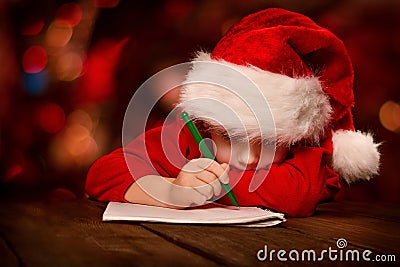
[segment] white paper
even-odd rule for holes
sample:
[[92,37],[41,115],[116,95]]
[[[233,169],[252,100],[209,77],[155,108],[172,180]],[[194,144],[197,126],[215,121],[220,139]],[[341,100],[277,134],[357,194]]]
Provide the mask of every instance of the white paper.
[[[129,221],[152,222],[174,223],[187,224],[234,224],[239,226],[252,227],[264,227],[278,224],[285,221],[283,213],[276,213],[268,210],[264,210],[256,207],[242,207],[238,208],[233,206],[228,206],[212,203],[204,206],[181,210],[151,206],[128,203],[110,202],[107,207],[103,215],[103,221]],[[256,222],[256,224],[248,224]]]

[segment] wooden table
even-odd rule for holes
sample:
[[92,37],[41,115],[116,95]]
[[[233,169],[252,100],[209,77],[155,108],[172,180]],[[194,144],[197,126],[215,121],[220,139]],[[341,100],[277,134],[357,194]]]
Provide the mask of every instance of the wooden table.
[[[322,266],[318,259],[323,249],[328,251],[324,254],[324,264],[332,266],[375,266],[398,265],[400,258],[399,248],[400,242],[400,208],[393,204],[387,205],[375,203],[339,202],[320,204],[315,216],[307,218],[290,218],[284,223],[278,226],[267,228],[242,228],[223,226],[180,225],[153,223],[105,223],[100,220],[106,204],[74,197],[61,189],[46,196],[25,198],[3,198],[0,204],[0,266],[145,266],[297,266],[301,265]],[[352,259],[352,253],[359,253],[360,262],[345,261],[345,253],[350,250],[348,260]],[[272,260],[259,261],[257,253],[261,259],[265,256],[265,245],[269,256],[270,250],[275,250]],[[347,247],[338,249],[336,241],[343,237],[347,242]],[[376,255],[391,261],[395,257],[396,262],[381,262],[373,261]],[[370,249],[369,262],[363,260],[361,254]],[[338,258],[335,262],[328,256],[329,248],[338,252],[330,251]],[[277,253],[281,249],[287,254],[280,254],[281,259],[287,258],[287,262],[277,259]],[[311,250],[316,252],[317,260],[308,262],[308,257],[312,258]],[[298,251],[299,261],[290,260],[289,252],[293,259]],[[343,251],[342,261],[339,260],[339,250]],[[304,260],[300,260],[303,252]]]

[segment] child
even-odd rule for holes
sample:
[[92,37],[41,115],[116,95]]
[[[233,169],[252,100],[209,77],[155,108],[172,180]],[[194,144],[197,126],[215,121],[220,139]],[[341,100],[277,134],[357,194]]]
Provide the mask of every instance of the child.
[[[275,140],[266,140],[277,144],[276,154],[272,164],[262,152],[264,131],[256,126],[253,118],[247,114],[248,110],[223,88],[205,84],[184,85],[180,97],[180,105],[194,118],[204,137],[212,139],[215,152],[215,161],[203,158],[193,137],[178,116],[162,126],[149,130],[126,146],[101,158],[94,163],[87,176],[86,191],[90,196],[102,201],[120,201],[175,208],[204,204],[207,200],[214,199],[225,204],[232,204],[226,195],[219,198],[223,192],[219,182],[231,184],[240,206],[262,206],[283,212],[290,216],[312,216],[318,203],[333,198],[340,188],[340,178],[349,183],[362,179],[368,180],[378,172],[380,155],[370,135],[354,131],[351,110],[353,103],[353,69],[348,55],[342,42],[326,29],[320,27],[303,15],[280,9],[268,9],[248,16],[232,27],[216,46],[211,54],[200,52],[194,62],[215,62],[236,70],[250,78],[259,89],[269,104],[257,105],[258,96],[244,88],[242,94],[250,99],[248,103],[254,109],[272,113],[275,124]],[[205,77],[233,82],[235,78],[228,72],[211,70],[194,66],[187,76],[188,81],[201,80]],[[211,98],[225,104],[237,114],[243,125],[238,125],[216,107],[191,101],[200,98]],[[255,190],[249,190],[253,178],[262,182]]]

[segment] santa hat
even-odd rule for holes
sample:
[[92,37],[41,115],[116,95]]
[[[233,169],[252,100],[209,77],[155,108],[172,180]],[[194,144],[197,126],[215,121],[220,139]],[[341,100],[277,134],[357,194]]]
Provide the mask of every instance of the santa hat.
[[[193,118],[205,121],[208,125],[217,127],[221,125],[231,133],[239,135],[244,128],[228,116],[221,116],[221,110],[217,107],[190,100],[211,98],[226,104],[237,113],[245,127],[250,130],[246,133],[250,139],[260,135],[260,128],[248,107],[264,109],[268,107],[257,107],[259,92],[248,90],[244,87],[241,89],[246,96],[246,105],[236,100],[230,91],[212,84],[202,84],[190,83],[197,81],[220,81],[224,84],[232,84],[238,80],[231,70],[237,71],[249,78],[259,89],[265,98],[274,119],[276,141],[278,145],[289,145],[300,142],[317,143],[321,140],[332,136],[333,145],[332,164],[334,169],[349,183],[362,179],[368,180],[378,172],[380,155],[371,135],[354,130],[351,108],[354,104],[353,87],[353,71],[352,64],[344,45],[333,33],[319,26],[303,15],[280,9],[270,8],[248,16],[232,27],[218,43],[211,54],[200,51],[193,61],[193,67],[186,76],[188,84],[182,88],[180,98],[181,105]],[[226,67],[222,68],[205,67],[197,62],[212,62]]]

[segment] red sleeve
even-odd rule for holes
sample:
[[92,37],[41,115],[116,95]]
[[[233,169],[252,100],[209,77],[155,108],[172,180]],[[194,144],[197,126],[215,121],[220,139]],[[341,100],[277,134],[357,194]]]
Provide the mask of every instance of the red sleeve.
[[124,195],[129,186],[137,179],[147,175],[160,175],[166,177],[176,177],[183,165],[187,162],[187,158],[198,158],[200,154],[193,138],[188,138],[189,133],[179,120],[150,130],[135,139],[124,148],[120,148],[100,158],[92,165],[87,174],[85,186],[86,193],[91,197],[101,201],[111,201],[126,202]]
[[134,181],[133,177],[130,173],[125,161],[123,149],[120,148],[96,160],[89,170],[86,178],[85,189],[86,193],[93,198],[102,201],[108,201],[127,202],[124,198],[125,192]]
[[[267,170],[251,171],[246,171],[242,174],[235,170],[231,170],[229,174],[233,185],[237,182],[233,189],[240,205],[245,206],[262,206],[285,213],[289,216],[296,217],[311,216],[314,212],[317,204],[323,199],[327,199],[337,192],[339,185],[339,175],[333,171],[325,161],[326,148],[317,147],[296,147],[291,150],[292,157],[279,164],[273,164],[269,172]],[[255,179],[265,178],[259,187],[253,192],[249,192],[249,186],[254,174]],[[230,199],[224,196],[220,201],[226,204],[231,204]]]

